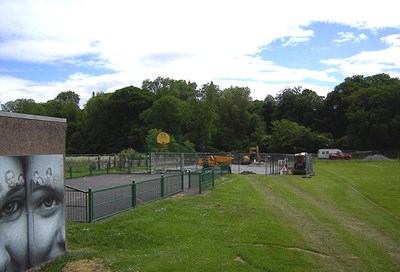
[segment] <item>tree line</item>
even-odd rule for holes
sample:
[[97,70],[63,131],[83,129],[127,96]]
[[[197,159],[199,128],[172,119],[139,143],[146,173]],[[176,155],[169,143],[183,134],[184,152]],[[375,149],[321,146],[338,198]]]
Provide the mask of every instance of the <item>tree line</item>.
[[[305,151],[316,152],[318,148],[332,147],[357,150],[400,150],[400,80],[383,73],[366,77],[359,75],[347,78],[325,97],[317,95],[315,91],[301,87],[285,88],[275,96],[267,95],[264,101],[252,100],[250,96],[250,89],[246,87],[233,87],[221,89],[212,82],[199,86],[193,82],[160,77],[153,80],[144,80],[141,87],[129,86],[110,93],[94,93],[83,108],[79,108],[80,96],[72,91],[61,92],[55,98],[44,103],[37,103],[33,100],[23,98],[4,103],[11,112],[67,118],[67,154],[102,154],[117,153],[125,149],[132,149],[138,152],[163,151],[209,152],[224,151],[246,152],[250,146],[258,146],[262,152],[292,153]],[[155,143],[156,135],[163,130],[171,135],[171,144],[163,147]]]

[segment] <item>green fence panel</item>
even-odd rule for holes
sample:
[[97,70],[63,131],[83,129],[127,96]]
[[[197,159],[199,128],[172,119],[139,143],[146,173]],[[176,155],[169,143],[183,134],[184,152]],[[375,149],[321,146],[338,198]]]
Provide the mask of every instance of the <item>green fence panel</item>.
[[65,192],[65,204],[66,208],[67,220],[73,221],[84,222],[88,222],[89,217],[88,212],[88,192],[67,185]]
[[165,197],[170,196],[183,191],[183,173],[175,175],[163,177],[164,193],[163,197]]
[[125,210],[132,208],[132,184],[125,184],[127,185],[122,185],[104,189],[93,191],[93,220],[98,220],[118,213]]
[[[72,188],[67,188],[67,194],[66,198],[67,202],[68,214],[77,214],[80,216],[68,217],[69,220],[91,222],[99,220],[129,209],[134,208],[141,204],[153,201],[179,193],[184,191],[184,173],[174,175],[138,182],[133,181],[129,184],[127,184],[99,190],[93,190],[89,187],[88,192]],[[190,188],[199,188],[198,192],[201,193],[214,187],[215,185],[216,173],[221,173],[221,171],[207,170],[200,172],[188,172]]]

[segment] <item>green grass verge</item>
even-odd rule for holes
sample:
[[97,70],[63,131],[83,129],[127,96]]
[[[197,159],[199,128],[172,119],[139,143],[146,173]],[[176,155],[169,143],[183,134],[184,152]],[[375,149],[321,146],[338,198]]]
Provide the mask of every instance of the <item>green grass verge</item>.
[[68,253],[46,267],[43,271],[61,271],[65,263],[72,260],[97,258],[113,271],[307,271],[400,271],[400,162],[317,161],[314,168],[317,175],[309,179],[291,175],[275,176],[247,175],[229,175],[218,178],[215,189],[203,195],[189,196],[177,196],[161,201],[151,203],[94,224],[67,222]]

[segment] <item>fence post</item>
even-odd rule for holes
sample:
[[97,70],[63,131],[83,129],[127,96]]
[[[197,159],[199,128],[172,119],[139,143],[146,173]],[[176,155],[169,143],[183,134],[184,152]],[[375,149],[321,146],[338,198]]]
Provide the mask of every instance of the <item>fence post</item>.
[[136,184],[134,179],[132,182],[131,192],[132,194],[132,207],[135,208],[136,206]]
[[149,173],[152,173],[152,159],[153,153],[150,153],[149,156]]
[[69,175],[71,179],[72,177],[72,166],[70,163],[69,168]]
[[184,189],[184,171],[181,171],[181,190],[183,193]]
[[88,209],[89,217],[89,222],[90,224],[93,220],[93,196],[92,189],[90,186],[88,189],[88,194],[89,200],[88,198],[89,205]]
[[165,197],[164,196],[164,177],[165,176],[161,175],[161,198]]
[[108,161],[106,171],[107,174],[109,174],[110,166],[111,162],[110,164],[110,161]]
[[184,162],[184,155],[181,151],[180,156],[180,170],[183,171],[184,171],[184,165],[185,167]]
[[92,172],[93,168],[92,170],[93,166],[92,164],[89,164],[90,169],[89,170],[89,175],[92,176]]
[[199,193],[200,195],[202,191],[201,188],[202,181],[203,175],[202,173],[199,173]]
[[191,172],[189,169],[188,174],[188,189],[191,189]]
[[212,186],[214,189],[214,179],[215,181],[214,169],[212,169],[212,174],[211,172],[212,176]]

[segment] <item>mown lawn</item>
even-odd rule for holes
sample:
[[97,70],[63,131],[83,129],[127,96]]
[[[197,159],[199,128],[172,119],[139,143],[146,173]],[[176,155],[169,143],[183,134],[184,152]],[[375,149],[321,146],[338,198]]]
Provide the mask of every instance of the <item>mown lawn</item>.
[[[226,175],[217,180],[216,188],[203,195],[179,195],[166,200],[154,202],[94,224],[87,224],[67,222],[68,254],[50,265],[42,271],[61,271],[65,263],[77,261],[83,264],[83,259],[94,260],[97,272],[104,271],[400,271],[400,162],[328,161],[317,161],[314,168],[317,175],[309,179],[291,175],[275,176],[247,175]],[[85,271],[82,264],[80,271]]]

